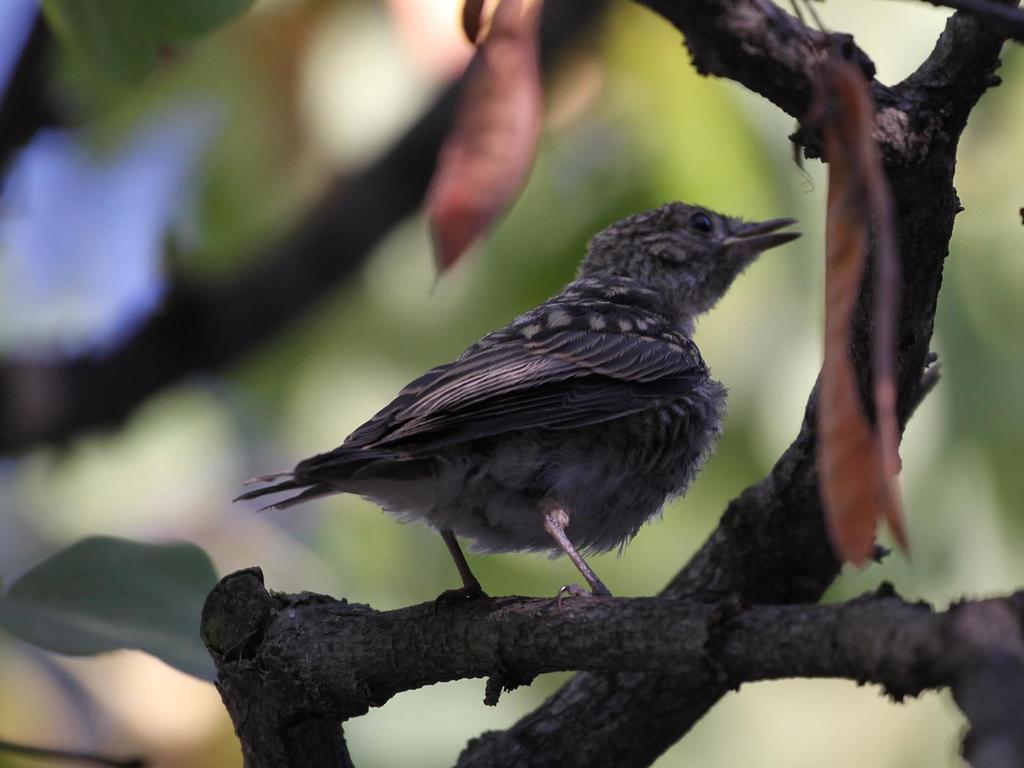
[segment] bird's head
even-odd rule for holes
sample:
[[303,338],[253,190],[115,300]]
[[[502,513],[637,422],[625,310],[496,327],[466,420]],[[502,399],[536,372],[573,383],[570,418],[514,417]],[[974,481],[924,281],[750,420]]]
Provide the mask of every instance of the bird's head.
[[735,278],[764,251],[799,237],[799,233],[777,231],[794,223],[794,219],[779,219],[753,223],[722,215],[699,206],[673,202],[653,210],[633,215],[608,227],[592,238],[580,270],[580,277],[615,276],[631,278],[657,290],[666,300],[667,308],[683,327],[691,326],[696,316],[710,309],[725,293]]

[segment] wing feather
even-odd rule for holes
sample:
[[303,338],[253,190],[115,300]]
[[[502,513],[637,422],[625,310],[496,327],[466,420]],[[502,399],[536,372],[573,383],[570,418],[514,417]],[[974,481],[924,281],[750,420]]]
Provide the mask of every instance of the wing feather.
[[654,405],[685,396],[699,380],[699,376],[691,375],[653,384],[634,384],[592,376],[526,392],[514,398],[495,400],[476,408],[438,414],[403,427],[383,440],[385,444],[394,442],[413,453],[434,450],[440,447],[529,428],[567,429],[593,425],[648,410]]
[[435,368],[406,387],[389,405],[349,437],[346,447],[391,447],[412,453],[515,430],[537,427],[560,429],[597,423],[643,411],[666,400],[682,396],[707,374],[696,348],[682,336],[669,338],[593,330],[574,330],[535,335],[532,339],[508,336],[492,346],[472,348],[455,362]]

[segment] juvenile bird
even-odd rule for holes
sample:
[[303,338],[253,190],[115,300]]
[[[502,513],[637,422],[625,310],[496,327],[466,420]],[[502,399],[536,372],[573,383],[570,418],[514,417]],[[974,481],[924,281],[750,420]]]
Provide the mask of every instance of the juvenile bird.
[[522,550],[565,552],[597,595],[611,594],[581,555],[624,545],[671,498],[683,493],[710,453],[720,432],[726,392],[711,376],[692,338],[696,318],[719,301],[734,279],[763,251],[795,239],[799,233],[777,231],[795,222],[789,218],[750,224],[694,205],[670,203],[613,224],[592,238],[576,279],[560,293],[472,345],[454,361],[435,367],[406,386],[395,399],[333,450],[302,461],[292,471],[253,479],[274,484],[243,493],[238,500],[289,491],[300,492],[265,508],[280,509],[334,493],[351,493],[366,497],[400,519],[424,522],[442,534],[461,576],[464,587],[446,594],[465,597],[483,593],[456,540],[472,539],[475,549],[490,552]]

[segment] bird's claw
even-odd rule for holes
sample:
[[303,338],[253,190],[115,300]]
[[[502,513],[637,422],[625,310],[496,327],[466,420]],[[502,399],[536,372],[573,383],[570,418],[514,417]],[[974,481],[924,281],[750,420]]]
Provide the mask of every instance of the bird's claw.
[[574,583],[570,583],[562,586],[559,590],[556,598],[557,604],[560,607],[565,597],[595,598],[602,597],[611,597],[610,593],[605,594],[595,591],[590,591],[583,588],[578,584]]
[[435,599],[435,608],[439,609],[448,607],[480,598],[484,598],[489,597],[482,589],[478,582],[477,584],[469,585],[443,592]]

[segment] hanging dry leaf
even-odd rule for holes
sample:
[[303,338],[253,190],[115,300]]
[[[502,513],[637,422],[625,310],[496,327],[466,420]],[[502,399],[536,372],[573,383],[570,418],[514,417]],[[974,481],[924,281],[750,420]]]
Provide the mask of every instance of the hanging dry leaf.
[[462,24],[463,30],[469,42],[474,44],[478,41],[483,24],[483,15],[485,0],[464,0],[462,14]]
[[[871,134],[874,110],[867,83],[857,67],[833,56],[822,65],[816,106],[829,163],[829,183],[826,240],[826,296],[825,351],[818,404],[819,474],[829,533],[838,557],[861,565],[873,555],[876,524],[886,518],[899,545],[908,548],[895,474],[899,471],[896,389],[893,373],[894,331],[898,270],[890,199],[877,147]],[[875,425],[868,420],[860,399],[851,351],[852,314],[861,281],[870,235],[874,234],[875,270],[872,352]]]
[[533,163],[540,135],[542,103],[537,37],[541,0],[503,0],[496,9],[488,31],[472,62],[454,127],[439,154],[438,165],[427,194],[427,209],[438,271],[446,270],[479,238],[498,215],[505,211],[524,185]]

